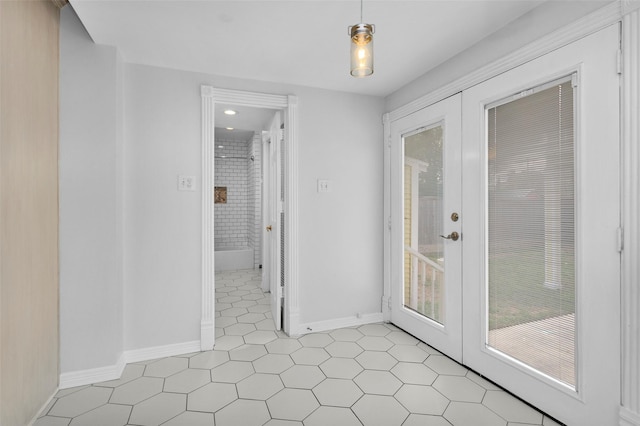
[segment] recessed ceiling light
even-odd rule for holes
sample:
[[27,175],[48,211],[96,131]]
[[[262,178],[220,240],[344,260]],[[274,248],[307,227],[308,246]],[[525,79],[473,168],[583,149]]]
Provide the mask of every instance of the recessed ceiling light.
[[228,109],[224,111],[224,114],[229,115],[236,115],[237,113],[236,111],[229,109]]
[[224,147],[225,146],[221,145],[216,146],[221,149],[224,148]]
[[231,131],[235,129],[232,127],[226,127],[226,131],[227,130]]

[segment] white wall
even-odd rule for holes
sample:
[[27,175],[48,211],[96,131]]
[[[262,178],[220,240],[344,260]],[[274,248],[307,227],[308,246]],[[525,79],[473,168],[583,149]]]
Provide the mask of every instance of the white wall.
[[[382,289],[382,127],[383,99],[300,87],[234,79],[132,64],[125,66],[125,282],[125,346],[126,350],[198,340],[200,331],[201,209],[199,192],[177,192],[176,179],[178,174],[201,175],[200,148],[200,85],[278,94],[291,94],[299,96],[300,230],[300,320],[305,323],[353,316],[357,313],[379,312]],[[317,178],[333,180],[333,193],[316,194]]]
[[392,111],[459,78],[512,52],[586,15],[612,1],[595,0],[593,1],[549,1],[534,9],[483,39],[471,47],[431,70],[426,70],[423,75],[387,96],[385,107],[386,111]]
[[60,47],[60,129],[59,163],[60,255],[60,373],[114,365],[123,350],[123,316],[121,172],[122,164],[122,98],[118,83],[122,76],[122,62],[115,48],[94,45],[71,8],[66,6],[61,12]]

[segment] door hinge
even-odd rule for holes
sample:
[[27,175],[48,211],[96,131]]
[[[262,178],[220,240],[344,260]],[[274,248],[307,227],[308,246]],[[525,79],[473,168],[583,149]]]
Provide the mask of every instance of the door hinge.
[[616,54],[616,59],[617,65],[616,63],[617,70],[617,74],[621,75],[622,74],[623,62],[622,55],[622,51],[619,49]]
[[277,297],[281,299],[285,298],[284,297],[283,294],[283,286],[277,286]]
[[624,248],[624,236],[623,229],[624,228],[620,227],[616,229],[617,239],[617,248],[618,252],[622,252]]
[[392,224],[391,218],[390,216],[388,217],[387,226],[388,230],[391,230]]

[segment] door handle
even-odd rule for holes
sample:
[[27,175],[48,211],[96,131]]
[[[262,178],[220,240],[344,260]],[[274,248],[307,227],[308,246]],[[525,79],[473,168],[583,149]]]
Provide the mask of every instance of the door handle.
[[442,235],[439,236],[445,239],[449,239],[455,241],[457,241],[458,240],[460,236],[458,233],[459,232],[454,231],[450,235],[446,236]]
[[273,231],[272,230],[272,226],[270,225],[266,227],[266,230],[269,232]]

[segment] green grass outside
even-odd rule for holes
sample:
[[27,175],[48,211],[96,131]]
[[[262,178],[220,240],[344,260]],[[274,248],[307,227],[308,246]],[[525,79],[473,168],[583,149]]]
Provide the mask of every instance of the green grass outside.
[[489,329],[492,330],[567,314],[575,313],[575,270],[573,254],[563,251],[561,257],[561,286],[558,290],[544,287],[545,275],[544,252],[528,251],[515,251],[510,253],[493,254],[489,260]]

